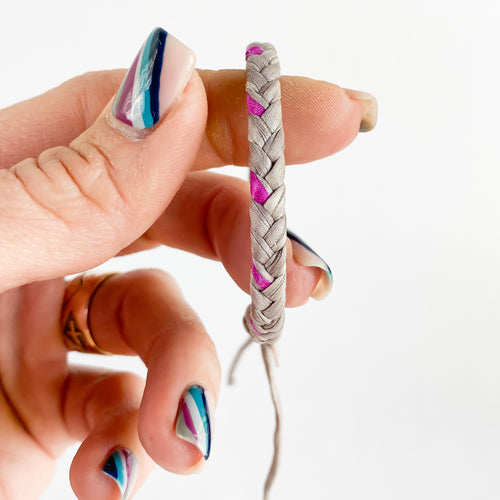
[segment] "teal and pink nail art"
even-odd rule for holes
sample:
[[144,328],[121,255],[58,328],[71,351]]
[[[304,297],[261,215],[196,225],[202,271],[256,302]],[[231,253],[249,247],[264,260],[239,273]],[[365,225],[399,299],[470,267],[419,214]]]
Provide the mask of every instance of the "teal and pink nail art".
[[298,236],[288,229],[287,235],[290,240],[292,245],[293,255],[294,259],[301,265],[312,267],[317,267],[321,269],[322,273],[319,281],[311,295],[315,299],[320,300],[326,298],[332,289],[333,283],[333,275],[331,270],[326,261],[322,258],[307,244]]
[[155,28],[149,36],[134,60],[121,86],[113,104],[112,113],[120,121],[139,130],[150,128],[158,122],[168,109],[177,95],[185,86],[192,72],[195,62],[194,53],[177,39],[161,28]]
[[115,450],[107,459],[102,469],[102,472],[113,479],[119,487],[123,500],[127,500],[129,498],[133,491],[137,476],[138,466],[138,462],[134,453],[124,448]]
[[205,391],[203,387],[199,385],[193,385],[186,390],[182,397],[180,402],[176,425],[176,432],[177,436],[189,442],[197,447],[201,452],[206,461],[210,455],[211,443],[211,429],[210,414]]

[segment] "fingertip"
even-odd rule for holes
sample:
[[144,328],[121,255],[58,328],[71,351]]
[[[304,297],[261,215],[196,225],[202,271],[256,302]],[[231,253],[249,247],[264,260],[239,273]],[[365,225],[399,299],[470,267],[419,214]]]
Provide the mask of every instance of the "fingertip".
[[179,474],[190,474],[200,469],[199,461],[209,459],[212,445],[216,403],[220,387],[221,371],[214,344],[197,318],[178,308],[170,328],[159,337],[147,361],[148,377],[139,415],[139,434],[142,444],[154,461],[167,470]]
[[366,92],[350,89],[344,89],[346,93],[350,98],[353,101],[361,108],[361,114],[359,132],[368,132],[374,129],[377,123],[378,115],[378,103],[376,99],[373,95]]
[[204,462],[209,459],[212,448],[216,403],[220,382],[220,367],[215,369],[214,358],[202,347],[192,347],[195,345],[185,339],[176,346],[174,341],[170,340],[167,345],[157,347],[158,356],[150,362],[148,380],[139,415],[139,436],[144,447],[152,458],[162,467],[171,472],[184,475],[202,472]]
[[287,272],[286,295],[286,307],[299,307],[307,303],[321,279],[322,270],[316,267],[310,267],[299,264],[293,257],[290,242],[287,240]]
[[108,455],[101,469],[102,473],[113,481],[116,490],[117,485],[123,500],[128,500],[135,490],[135,485],[138,473],[139,462],[137,457],[134,452],[126,448],[119,447],[111,451]]
[[100,422],[83,442],[74,458],[70,470],[70,482],[75,495],[81,500],[128,500],[142,483],[153,467],[153,463],[145,453],[139,442],[135,429],[137,425],[137,409],[109,416]]
[[[344,148],[354,140],[360,130],[367,130],[374,119],[368,117],[363,121],[363,103],[355,99],[351,99],[343,88],[331,83],[298,76],[283,76],[280,78],[283,121],[286,140],[285,156],[287,164],[300,164],[320,159],[333,154]],[[203,169],[220,166],[225,164],[248,165],[247,111],[245,97],[245,72],[240,70],[221,70],[216,72],[208,71],[201,72],[209,102],[207,132],[195,165],[195,169]]]
[[308,301],[309,297],[319,300],[323,300],[330,294],[333,284],[333,275],[330,267],[325,260],[297,235],[293,231],[287,230],[287,307],[294,307],[302,305]]
[[176,435],[181,439],[195,446],[201,453],[204,459],[208,460],[211,451],[212,435],[212,419],[214,415],[214,408],[209,409],[208,397],[208,393],[202,385],[198,384],[192,384],[186,388],[181,397],[176,418]]
[[362,109],[359,103],[348,96],[344,89],[330,82],[316,80],[304,77],[285,77],[281,78],[282,85],[283,119],[286,141],[286,148],[285,153],[287,164],[305,163],[329,156],[347,147],[356,137],[360,128]]

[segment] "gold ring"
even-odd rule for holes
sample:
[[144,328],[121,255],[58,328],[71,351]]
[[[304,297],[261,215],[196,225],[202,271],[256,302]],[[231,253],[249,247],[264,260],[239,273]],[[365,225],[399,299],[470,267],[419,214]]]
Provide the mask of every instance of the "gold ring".
[[82,274],[73,279],[66,287],[63,302],[61,314],[61,325],[64,341],[66,345],[70,350],[79,352],[106,355],[112,354],[101,349],[94,340],[89,323],[89,313],[90,307],[97,291],[105,281],[118,273],[109,273],[102,275],[88,275]]

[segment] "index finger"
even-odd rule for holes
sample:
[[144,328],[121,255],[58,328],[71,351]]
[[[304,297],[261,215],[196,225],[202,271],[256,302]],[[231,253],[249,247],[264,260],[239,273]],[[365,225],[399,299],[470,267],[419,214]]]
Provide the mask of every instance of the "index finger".
[[[285,136],[285,159],[287,164],[295,164],[311,162],[338,152],[354,140],[359,131],[368,131],[374,128],[377,118],[377,103],[375,98],[368,93],[344,89],[331,83],[298,76],[281,76],[280,81],[281,87],[283,124]],[[217,71],[204,70],[200,72],[207,93],[208,113],[205,137],[194,165],[193,170],[205,169],[227,165],[248,165],[248,126],[245,84],[246,80],[246,72],[242,70],[221,70]]]
[[[93,72],[79,76],[44,94],[0,111],[0,168],[7,168],[28,157],[36,157],[47,149],[56,146],[67,146],[74,139],[95,122],[103,108],[112,97],[123,79],[125,71],[119,70]],[[286,159],[288,164],[309,162],[332,154],[348,145],[356,136],[359,130],[369,131],[376,123],[376,100],[368,94],[349,91],[330,83],[301,77],[281,76],[283,118],[286,137]],[[211,168],[227,164],[246,165],[248,160],[247,129],[247,116],[245,96],[245,72],[241,70],[198,70],[206,89],[208,100],[208,115],[205,135],[194,165],[195,170]],[[51,126],[47,128],[47,117],[51,117]]]

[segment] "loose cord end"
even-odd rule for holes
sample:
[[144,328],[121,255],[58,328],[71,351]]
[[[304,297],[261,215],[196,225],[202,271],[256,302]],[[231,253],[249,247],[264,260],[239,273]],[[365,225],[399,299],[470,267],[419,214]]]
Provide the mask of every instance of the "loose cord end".
[[272,399],[275,411],[275,418],[274,447],[274,453],[273,458],[264,488],[264,500],[268,500],[270,491],[275,479],[281,456],[281,433],[282,411],[277,382],[276,377],[277,359],[276,352],[273,345],[263,344],[261,348],[269,384]]
[[227,381],[229,385],[235,385],[235,379],[234,375],[243,354],[247,349],[253,342],[250,337],[239,349],[235,355],[231,364],[229,372]]

